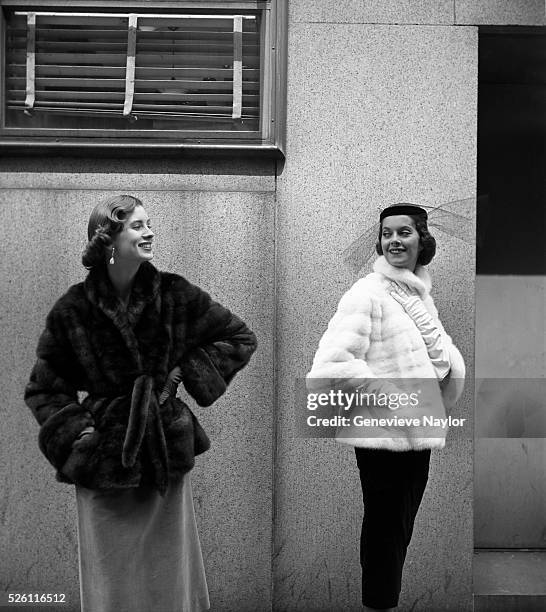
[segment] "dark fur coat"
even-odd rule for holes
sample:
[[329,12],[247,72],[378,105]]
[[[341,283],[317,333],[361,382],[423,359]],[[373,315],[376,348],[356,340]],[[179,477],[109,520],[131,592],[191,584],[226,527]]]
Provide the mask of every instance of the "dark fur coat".
[[[57,479],[91,488],[126,488],[149,482],[163,493],[171,480],[176,480],[193,467],[195,455],[208,449],[208,439],[185,403],[172,396],[160,406],[158,398],[170,372],[177,364],[182,370],[182,383],[200,406],[208,406],[223,394],[234,375],[247,364],[256,347],[256,337],[241,320],[210,298],[208,294],[178,275],[160,272],[147,261],[140,266],[126,311],[116,296],[105,267],[93,269],[84,282],[74,285],[56,303],[49,314],[37,348],[37,360],[25,391],[25,400],[41,426],[39,441],[41,450],[56,469]],[[77,438],[86,426],[94,426],[94,433]],[[82,403],[78,402],[78,390],[88,394]]]

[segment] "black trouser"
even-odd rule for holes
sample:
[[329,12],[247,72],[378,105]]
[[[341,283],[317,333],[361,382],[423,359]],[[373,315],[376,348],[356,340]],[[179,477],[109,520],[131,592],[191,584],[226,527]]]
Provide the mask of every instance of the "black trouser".
[[415,518],[427,483],[430,457],[430,450],[398,452],[380,449],[355,448],[363,493],[364,515],[362,526],[360,551],[362,570],[362,600],[364,605],[374,608],[387,608],[397,606],[401,587],[402,571],[408,545],[411,538]]

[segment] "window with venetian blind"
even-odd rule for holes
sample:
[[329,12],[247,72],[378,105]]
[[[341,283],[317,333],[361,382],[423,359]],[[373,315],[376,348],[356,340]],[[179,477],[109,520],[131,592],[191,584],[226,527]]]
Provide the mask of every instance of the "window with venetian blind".
[[49,5],[43,8],[9,5],[3,6],[3,89],[1,138],[5,141],[24,138],[29,142],[50,137],[57,139],[117,142],[215,144],[279,146],[282,90],[278,48],[280,41],[278,2],[184,2],[177,6],[170,2],[140,8],[134,4],[130,10],[108,6],[68,8]]

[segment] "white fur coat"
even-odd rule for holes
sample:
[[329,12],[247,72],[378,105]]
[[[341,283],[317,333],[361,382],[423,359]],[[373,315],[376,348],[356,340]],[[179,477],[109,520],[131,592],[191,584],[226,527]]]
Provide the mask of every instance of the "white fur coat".
[[[376,392],[396,390],[396,379],[409,379],[416,384],[424,379],[433,379],[426,386],[435,389],[435,399],[428,394],[428,404],[415,409],[409,406],[400,411],[383,409],[384,416],[392,417],[402,413],[406,416],[418,416],[426,413],[438,418],[445,418],[445,408],[453,406],[463,391],[465,368],[463,358],[442,326],[430,292],[431,284],[429,274],[423,266],[418,265],[414,274],[408,269],[391,266],[383,255],[374,262],[374,272],[357,281],[341,299],[337,310],[321,340],[307,379],[308,391],[318,391],[327,385]],[[407,285],[418,293],[442,334],[442,341],[449,353],[451,370],[446,379],[439,384],[421,335],[413,321],[403,308],[390,294],[390,281],[396,281]],[[338,441],[360,447],[381,448],[399,451],[444,447],[447,428],[425,429],[417,427],[397,428],[394,437],[392,428],[375,429],[372,437],[360,437],[371,429],[353,428],[336,435]],[[382,379],[390,379],[392,383]]]

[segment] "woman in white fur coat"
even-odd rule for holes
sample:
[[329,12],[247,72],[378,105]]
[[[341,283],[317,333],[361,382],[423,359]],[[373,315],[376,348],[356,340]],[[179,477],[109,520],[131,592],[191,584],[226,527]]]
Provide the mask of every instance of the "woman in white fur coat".
[[[325,385],[350,392],[366,393],[370,397],[408,392],[426,382],[425,405],[405,405],[402,409],[374,408],[373,416],[419,418],[421,423],[425,414],[434,419],[445,418],[445,410],[454,404],[462,393],[465,371],[463,359],[442,325],[430,294],[431,282],[425,267],[435,255],[436,243],[428,231],[426,210],[411,204],[397,204],[382,210],[376,248],[379,256],[374,265],[374,272],[357,281],[341,299],[337,310],[319,344],[307,382],[309,391],[324,390]],[[393,610],[398,604],[403,566],[415,519],[427,482],[431,449],[445,446],[446,427],[429,428],[412,426],[404,427],[345,428],[336,436],[338,441],[354,445],[360,474],[365,509],[361,537],[362,599],[365,610]]]

